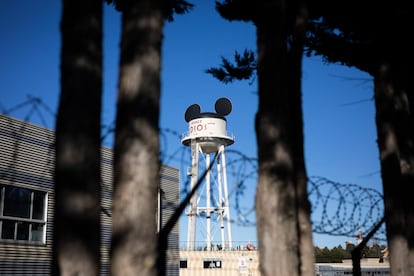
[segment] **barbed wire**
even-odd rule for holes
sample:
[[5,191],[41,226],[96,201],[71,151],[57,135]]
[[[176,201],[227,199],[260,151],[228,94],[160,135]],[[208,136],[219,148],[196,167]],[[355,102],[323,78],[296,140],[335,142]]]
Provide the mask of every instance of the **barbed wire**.
[[[384,206],[383,197],[381,193],[375,189],[362,187],[355,184],[346,184],[340,183],[321,177],[310,177],[308,184],[309,196],[312,206],[312,210],[311,215],[313,227],[313,232],[321,234],[337,235],[354,237],[358,230],[367,233],[384,217]],[[385,241],[385,226],[381,226],[375,235],[375,239]]]
[[[383,195],[378,191],[370,188],[365,188],[355,184],[344,184],[319,176],[311,176],[308,182],[308,192],[311,205],[311,220],[314,233],[340,236],[355,237],[358,230],[367,233],[384,217]],[[236,211],[236,215],[230,222],[247,227],[256,225],[254,205],[254,200],[245,200],[248,185],[257,185],[257,159],[248,156],[237,150],[226,150],[227,170],[231,185],[229,191],[230,206]],[[183,196],[190,192],[190,183],[187,171],[191,164],[191,153],[189,147],[181,145],[181,135],[175,130],[165,128],[160,130],[160,159],[164,165],[172,164],[180,170],[181,185],[180,192]],[[56,120],[56,113],[39,98],[30,96],[27,100],[10,108],[6,108],[0,103],[0,114],[11,116],[16,113],[22,114],[22,108],[25,114],[21,119],[48,128],[47,121]],[[102,124],[102,143],[108,146],[112,144],[114,129],[114,121],[106,125]],[[373,238],[379,241],[386,242],[385,227],[383,224]],[[33,120],[33,116],[37,116],[38,120]],[[170,145],[179,145],[175,149]]]

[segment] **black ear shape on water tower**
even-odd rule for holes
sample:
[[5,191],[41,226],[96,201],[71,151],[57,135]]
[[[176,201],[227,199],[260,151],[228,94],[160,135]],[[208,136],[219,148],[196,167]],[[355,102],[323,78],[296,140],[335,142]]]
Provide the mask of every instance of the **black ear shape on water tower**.
[[232,110],[232,105],[231,101],[227,98],[221,98],[217,100],[215,104],[215,111],[220,115],[225,116],[229,114]]
[[[229,114],[232,110],[232,105],[231,101],[227,98],[220,98],[216,101],[215,106],[215,110],[217,114],[221,116],[225,116]],[[199,118],[201,113],[201,107],[197,104],[192,104],[192,105],[188,107],[185,113],[185,121],[188,122],[196,118]],[[213,113],[202,113],[205,114],[209,114],[211,115]]]
[[197,104],[192,104],[192,105],[188,107],[185,113],[185,121],[188,122],[189,122],[195,118],[200,115],[201,110],[200,106]]

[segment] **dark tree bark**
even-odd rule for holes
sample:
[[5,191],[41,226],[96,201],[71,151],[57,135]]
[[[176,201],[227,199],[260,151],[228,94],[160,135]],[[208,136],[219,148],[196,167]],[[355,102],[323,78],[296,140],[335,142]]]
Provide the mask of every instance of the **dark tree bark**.
[[114,150],[114,184],[113,207],[111,262],[112,275],[157,275],[157,231],[155,218],[160,165],[159,154],[159,120],[161,47],[163,26],[162,1],[148,0],[144,1],[122,1],[118,3],[122,13],[121,62],[120,66],[116,121],[116,128]]
[[[385,217],[387,228],[387,236],[391,257],[391,271],[393,275],[414,275],[414,209],[410,190],[414,184],[414,88],[410,75],[413,57],[410,39],[410,10],[407,4],[400,2],[394,5],[377,3],[376,5],[361,6],[356,11],[354,4],[347,2],[343,4],[335,2],[329,4],[320,1],[312,2],[307,1],[313,14],[311,18],[320,19],[311,21],[306,40],[306,55],[320,55],[327,62],[353,66],[374,76],[375,90],[376,118],[383,185],[384,189]],[[270,151],[266,153],[266,148],[260,149],[261,139],[265,141],[278,138],[275,142],[289,140],[280,135],[282,127],[272,128],[272,124],[265,125],[272,120],[270,103],[272,99],[268,91],[262,100],[262,94],[259,90],[259,112],[256,119],[259,150],[259,162],[265,161],[271,164],[272,157],[268,157],[274,149],[272,144],[266,145]],[[239,9],[231,9],[227,4],[223,10],[226,18],[237,20],[249,20],[257,10],[257,6],[246,0],[227,1]],[[304,196],[306,192],[301,180],[296,182],[298,186],[296,190],[298,198],[305,201],[298,200],[298,211],[299,218],[303,218],[304,224],[299,225],[303,235],[307,233],[307,218],[308,203]],[[259,184],[263,194],[270,199],[269,191],[271,176],[259,173]],[[286,67],[289,75],[275,78],[276,82],[280,82],[280,92],[286,87],[284,82],[289,76],[293,78],[298,75],[294,68]],[[264,68],[259,68],[259,89],[277,89],[270,86],[271,78],[260,76]],[[267,43],[264,38],[262,48],[258,43],[259,57],[263,60],[259,66],[265,67],[269,55],[260,52]],[[279,19],[279,25],[283,27],[284,21],[283,14],[289,14],[289,12],[275,12],[275,19]],[[267,20],[269,25],[273,24],[264,11],[255,16],[261,20]],[[286,1],[279,1],[281,10],[292,7],[294,3]],[[289,114],[289,109],[299,105],[278,106],[283,114]],[[266,220],[265,214],[273,208],[266,203],[258,202],[264,205],[262,219]],[[284,151],[290,154],[289,147],[296,144],[293,138]],[[271,69],[273,65],[276,73],[283,70],[275,64],[266,66]],[[213,71],[217,77],[226,77],[223,71]],[[274,1],[266,1],[269,14]],[[266,136],[265,129],[275,132],[275,138],[270,135]],[[265,37],[259,28],[266,25],[256,24],[258,28],[258,35]],[[310,257],[305,248],[302,243],[300,251]],[[287,37],[281,37],[278,42],[287,43]],[[259,226],[258,231],[265,231],[266,226]],[[302,179],[307,175],[303,173],[296,179]],[[262,246],[267,246],[269,242],[261,241]],[[295,64],[295,60],[290,60],[288,64]],[[276,158],[275,168],[280,166]],[[285,60],[280,57],[280,65]],[[302,268],[310,265],[302,263]],[[301,258],[302,262],[311,259]],[[276,118],[283,115],[275,113]],[[268,170],[265,166],[260,172]],[[296,164],[300,167],[301,160]],[[270,48],[273,42],[268,42]],[[265,158],[260,158],[261,152]],[[270,225],[267,229],[273,229]],[[253,19],[255,23],[260,22]],[[280,27],[279,32],[284,28]],[[336,13],[331,11],[341,11]]]
[[[352,66],[369,73],[374,79],[374,94],[375,98],[377,134],[384,194],[385,218],[390,256],[391,275],[414,275],[414,209],[410,190],[414,184],[414,101],[413,84],[411,77],[413,54],[411,43],[411,37],[407,34],[411,32],[409,3],[399,2],[391,5],[379,2],[372,6],[363,5],[355,11],[353,4],[348,2],[344,5],[332,2],[332,6],[323,5],[324,20],[320,22],[313,22],[313,35],[309,37],[308,53],[314,53],[322,56],[327,61]],[[343,10],[339,15],[328,11],[329,10]]]
[[[259,178],[256,196],[256,210],[260,257],[260,268],[262,275],[314,275],[314,258],[312,240],[312,230],[310,220],[310,206],[307,194],[307,178],[304,160],[303,139],[303,126],[301,96],[301,66],[306,17],[306,9],[283,1],[274,0],[262,2],[260,15],[255,21],[257,32],[259,101],[259,107],[256,116],[256,130],[258,149],[259,171]],[[288,37],[293,34],[292,48],[288,48]],[[293,11],[295,21],[290,17]]]
[[[385,62],[379,66],[380,69],[374,78],[375,90],[376,118],[381,167],[384,195],[387,236],[390,256],[391,275],[414,275],[414,206],[412,202],[412,191],[414,184],[414,115],[413,86],[409,74],[409,64],[404,62],[404,58],[396,62]],[[412,50],[404,52],[408,54]]]
[[[236,68],[226,61],[220,69],[212,68],[206,71],[225,83],[251,78],[253,69],[257,69],[259,97],[259,106],[255,122],[258,150],[259,175],[256,197],[256,213],[260,255],[260,269],[262,275],[314,275],[314,254],[310,216],[310,206],[307,189],[307,176],[304,158],[304,146],[301,89],[302,61],[308,15],[308,10],[305,1],[293,1],[275,0],[254,2],[244,0],[226,1],[217,4],[217,9],[221,16],[229,20],[253,21],[257,31],[257,48],[258,54],[257,65],[246,50],[241,68],[236,58]],[[244,63],[250,64],[247,68]]]
[[54,227],[53,260],[53,275],[83,275],[88,276],[99,275],[100,245],[100,135],[102,64],[102,1],[98,0],[85,1],[73,0],[64,0],[61,27],[62,46],[61,53],[61,89],[56,127],[55,198]]

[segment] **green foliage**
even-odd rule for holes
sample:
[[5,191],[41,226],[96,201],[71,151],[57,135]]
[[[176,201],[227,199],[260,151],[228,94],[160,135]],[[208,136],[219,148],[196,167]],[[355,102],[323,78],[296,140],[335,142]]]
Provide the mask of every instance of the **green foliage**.
[[169,22],[175,21],[174,20],[174,14],[176,14],[180,15],[185,14],[189,12],[193,9],[194,5],[186,1],[180,0],[164,0],[164,18]]
[[[383,255],[381,251],[385,249],[385,247],[377,244],[375,244],[368,248],[368,249],[365,253],[366,254],[365,257],[372,258],[379,258]],[[364,251],[362,252],[364,253]]]
[[[328,63],[335,63],[357,68],[372,74],[376,71],[377,67],[382,60],[397,61],[395,62],[400,63],[408,53],[412,52],[410,47],[411,43],[411,37],[406,34],[411,32],[410,22],[411,22],[409,2],[400,1],[392,5],[386,2],[376,2],[375,5],[359,5],[361,2],[330,2],[323,6],[319,12],[322,16],[317,20],[313,20],[309,22],[305,48],[305,56],[320,56]],[[337,10],[341,13],[333,13],[328,11]]]
[[253,51],[245,49],[242,55],[236,51],[234,55],[235,65],[231,63],[228,59],[222,57],[222,63],[219,68],[215,67],[210,68],[206,70],[206,73],[210,74],[217,79],[225,84],[230,83],[236,80],[248,80],[253,78],[257,68],[255,55]]
[[[183,0],[164,0],[163,2],[164,18],[169,22],[175,21],[174,20],[174,14],[176,14],[180,15],[185,14],[189,12],[194,8],[194,4],[188,2]],[[109,5],[113,5],[117,11],[121,11],[127,8],[128,8],[128,4],[131,0],[103,0]]]
[[253,21],[257,13],[255,9],[257,5],[253,5],[251,1],[247,0],[225,0],[221,2],[216,0],[216,9],[219,14],[225,19],[231,21],[242,21],[246,22]]
[[318,248],[320,247],[315,247],[315,254],[316,262],[319,263],[341,263],[344,258],[344,250],[337,247],[335,247],[331,250],[329,250],[326,246],[322,249]]
[[[315,255],[316,263],[341,263],[345,259],[352,259],[351,254],[352,250],[357,246],[351,243],[346,243],[346,248],[344,248],[340,245],[331,249],[329,249],[326,247],[323,248],[315,247]],[[381,258],[382,256],[381,250],[383,250],[386,246],[382,245],[375,244],[367,246],[362,250],[362,258]]]

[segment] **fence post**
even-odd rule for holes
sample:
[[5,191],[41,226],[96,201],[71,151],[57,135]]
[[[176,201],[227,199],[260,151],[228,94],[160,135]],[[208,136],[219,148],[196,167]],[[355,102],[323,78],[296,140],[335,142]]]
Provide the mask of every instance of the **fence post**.
[[369,241],[385,220],[385,214],[383,217],[374,227],[362,241],[351,251],[352,261],[352,266],[353,276],[361,276],[361,267],[360,263],[361,255],[363,249],[366,245],[368,241]]

